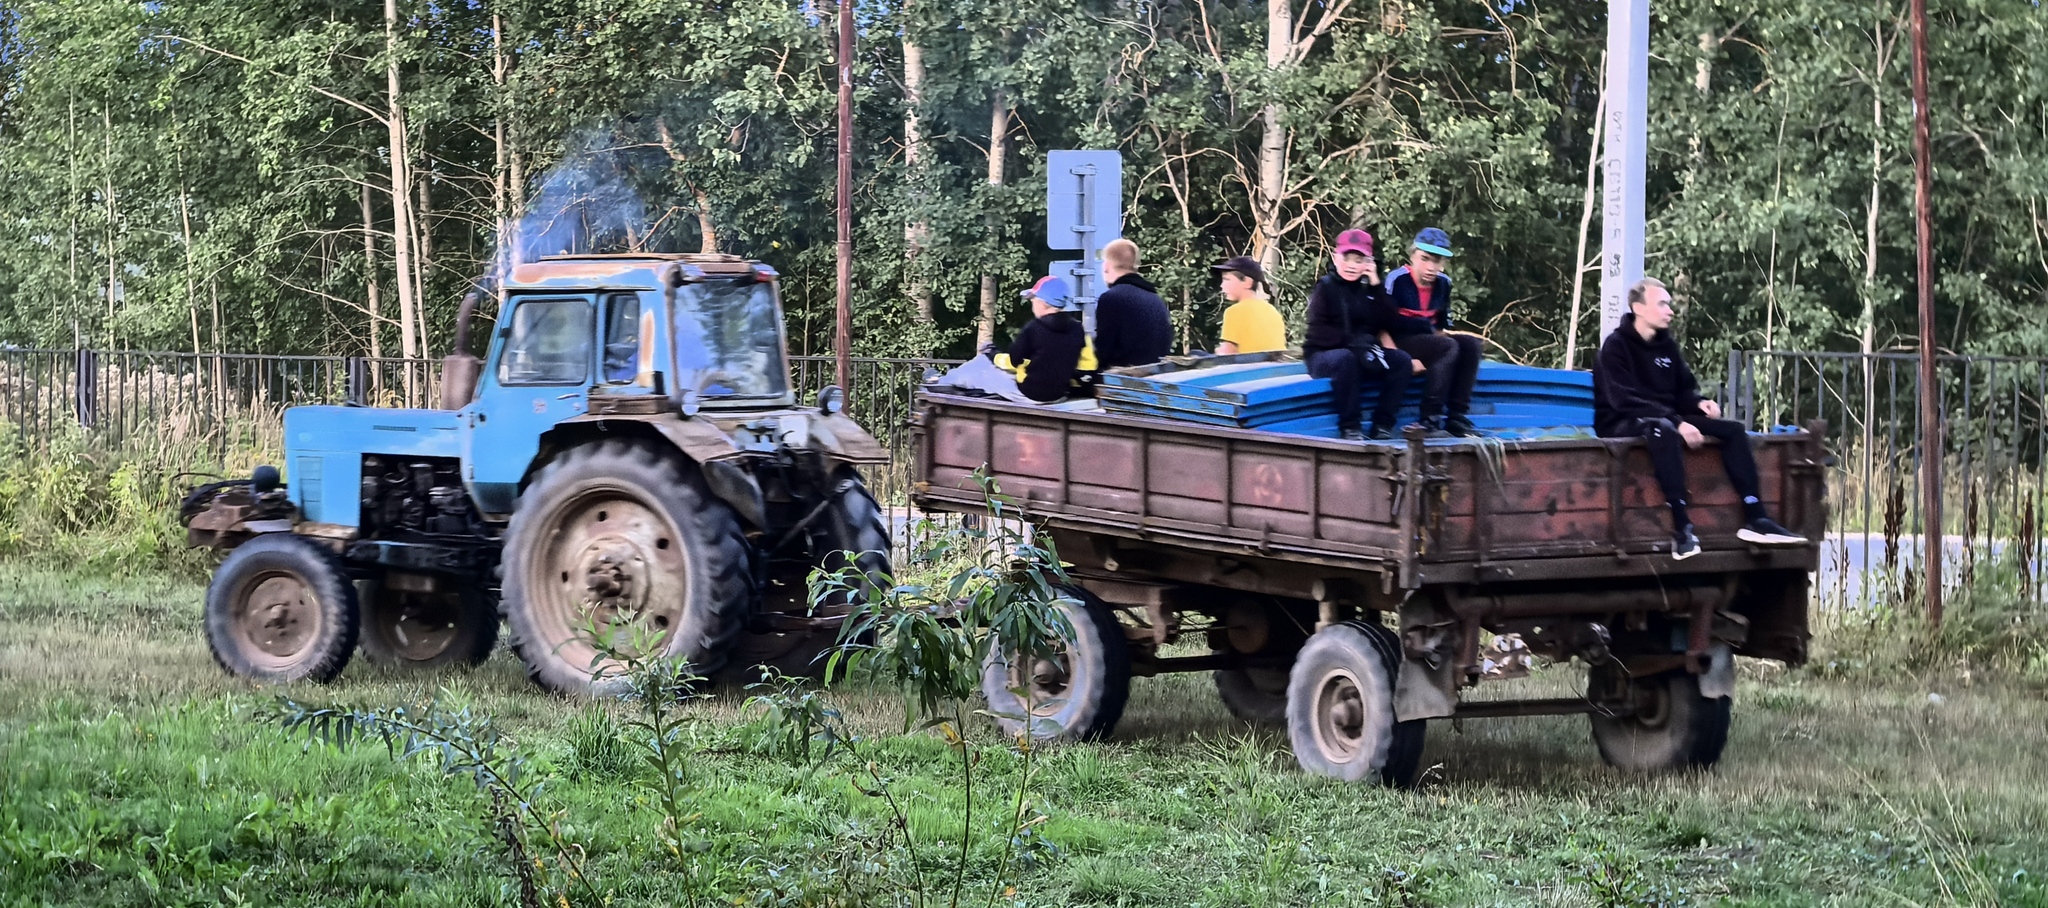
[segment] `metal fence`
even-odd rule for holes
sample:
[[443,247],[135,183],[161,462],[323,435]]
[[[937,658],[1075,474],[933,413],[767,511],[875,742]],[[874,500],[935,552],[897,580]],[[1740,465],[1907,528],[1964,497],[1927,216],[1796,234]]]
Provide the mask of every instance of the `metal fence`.
[[2041,518],[2044,501],[2044,452],[2048,452],[2048,359],[1944,355],[1938,361],[1937,410],[1943,417],[1942,527],[1928,527],[1922,513],[1920,423],[1919,357],[1913,354],[1809,353],[1735,351],[1730,354],[1724,400],[1730,415],[1760,429],[1825,420],[1828,446],[1837,459],[1829,474],[1829,534],[1817,591],[1823,605],[1857,607],[1888,604],[1912,608],[1926,579],[1917,567],[1925,533],[1941,534],[1944,589],[1970,591],[1983,583],[2037,604],[2042,600]]
[[[0,422],[33,440],[45,441],[62,432],[85,430],[99,443],[116,444],[135,439],[171,439],[220,450],[239,445],[276,444],[283,410],[291,406],[353,402],[368,406],[431,407],[439,403],[439,361],[426,359],[0,348]],[[917,387],[929,370],[943,370],[958,361],[856,357],[848,412],[897,456],[895,462],[870,476],[884,502],[902,502],[908,484],[908,423]],[[834,378],[834,359],[821,356],[798,356],[791,363],[793,386],[804,403]]]

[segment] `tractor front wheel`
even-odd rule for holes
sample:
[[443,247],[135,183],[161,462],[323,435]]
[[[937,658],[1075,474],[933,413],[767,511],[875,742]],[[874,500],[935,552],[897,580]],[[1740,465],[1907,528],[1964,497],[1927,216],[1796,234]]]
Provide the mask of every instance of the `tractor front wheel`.
[[214,660],[231,674],[269,682],[330,681],[342,672],[358,642],[357,603],[354,588],[334,555],[308,539],[287,533],[262,534],[235,548],[216,571],[206,594],[205,629]]

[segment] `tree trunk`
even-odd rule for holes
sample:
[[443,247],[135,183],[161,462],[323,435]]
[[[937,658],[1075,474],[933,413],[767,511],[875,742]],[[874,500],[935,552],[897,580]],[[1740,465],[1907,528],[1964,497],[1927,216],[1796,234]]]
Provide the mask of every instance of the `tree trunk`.
[[368,349],[370,358],[380,358],[382,354],[380,335],[381,329],[381,290],[378,278],[378,262],[375,239],[375,224],[370,185],[366,178],[360,185],[359,197],[362,221],[362,234],[364,253],[364,269],[369,325]]
[[[994,93],[991,108],[990,135],[987,156],[987,181],[992,188],[1004,186],[1008,124],[1010,112],[1004,92],[998,88]],[[993,342],[995,327],[999,316],[998,295],[998,276],[985,272],[981,277],[980,313],[977,321],[976,340],[977,346]],[[992,243],[1000,224],[998,217],[992,211],[988,219],[989,236]]]
[[199,304],[196,294],[196,281],[190,201],[190,191],[183,166],[182,151],[182,123],[174,104],[171,108],[173,131],[171,139],[174,150],[174,160],[178,182],[178,196],[181,224],[181,233],[185,262],[185,279],[189,325],[192,349],[195,354],[202,351],[199,323]]
[[[1575,368],[1584,281],[1587,270],[1586,257],[1590,228],[1597,201],[1596,180],[1601,153],[1608,97],[1605,80],[1605,56],[1603,51],[1600,73],[1600,88],[1588,154],[1581,219],[1574,265],[1573,285],[1570,304],[1566,347],[1562,367],[1568,369]],[[1597,339],[1591,346],[1598,347]]]
[[107,341],[109,349],[119,349],[115,335],[118,299],[121,295],[121,271],[118,248],[118,201],[113,179],[113,153],[111,111],[111,100],[103,100],[103,197],[106,221],[105,229],[107,279],[105,290],[107,302]]
[[[387,101],[387,115],[392,207],[392,236],[396,286],[398,291],[401,353],[407,360],[420,356],[415,329],[417,324],[416,273],[411,242],[413,229],[410,207],[411,179],[405,117],[402,101],[398,52],[398,17],[396,0],[385,0]],[[407,404],[415,403],[414,384],[409,368],[405,374]]]
[[508,178],[508,132],[505,120],[508,110],[506,91],[508,61],[503,42],[504,21],[501,13],[494,9],[492,14],[493,134],[494,149],[492,195],[494,240],[495,244],[492,269],[502,280],[510,266],[509,253],[513,240]]
[[[905,94],[904,136],[905,178],[914,204],[921,204],[927,188],[924,177],[924,139],[921,128],[920,113],[926,70],[921,46],[906,35],[902,45]],[[915,217],[905,227],[905,258],[906,292],[914,304],[918,320],[927,326],[936,322],[929,288],[919,269],[919,261],[929,233],[929,225],[920,217]],[[902,9],[906,19],[912,15],[914,2],[905,0]]]
[[418,339],[424,356],[430,348],[427,342],[424,310],[431,279],[433,254],[433,206],[431,190],[432,170],[418,177],[418,209],[413,220],[417,242],[415,298],[419,304]]
[[[1268,102],[1261,113],[1262,132],[1258,161],[1258,185],[1254,201],[1255,242],[1257,255],[1261,265],[1270,275],[1279,262],[1282,197],[1285,191],[1286,169],[1286,135],[1283,124],[1284,109],[1278,102]],[[1268,0],[1267,56],[1269,71],[1275,76],[1287,63],[1293,49],[1293,19],[1290,0]]]

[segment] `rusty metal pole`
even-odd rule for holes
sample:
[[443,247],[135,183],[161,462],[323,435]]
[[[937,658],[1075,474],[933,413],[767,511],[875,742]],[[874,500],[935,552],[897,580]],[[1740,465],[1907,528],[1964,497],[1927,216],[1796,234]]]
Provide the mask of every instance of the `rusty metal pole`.
[[853,247],[851,205],[853,104],[852,63],[854,44],[853,0],[838,0],[839,30],[838,54],[839,72],[839,106],[837,167],[837,268],[835,348],[835,380],[850,401],[852,396],[851,339],[851,295]]
[[1913,130],[1917,256],[1920,403],[1923,528],[1926,618],[1932,628],[1941,625],[1943,611],[1942,562],[1944,537],[1942,515],[1942,454],[1944,449],[1935,325],[1931,239],[1931,153],[1926,32],[1926,0],[1912,0],[1910,13],[1913,47],[1912,84],[1914,121]]

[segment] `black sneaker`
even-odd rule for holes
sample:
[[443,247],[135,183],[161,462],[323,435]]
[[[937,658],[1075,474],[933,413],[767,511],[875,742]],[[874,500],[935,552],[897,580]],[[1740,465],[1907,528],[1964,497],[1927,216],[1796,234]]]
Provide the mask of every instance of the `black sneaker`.
[[1423,429],[1423,437],[1428,438],[1445,438],[1450,437],[1450,433],[1443,428],[1441,417],[1424,417],[1415,424]]
[[1340,430],[1340,439],[1346,441],[1364,441],[1367,437],[1365,433],[1357,428],[1345,428]]
[[1680,528],[1673,534],[1671,556],[1674,561],[1687,559],[1701,552],[1701,546],[1690,524]]
[[1395,427],[1390,424],[1374,423],[1365,438],[1371,441],[1392,441],[1398,438]]
[[1807,538],[1789,530],[1769,518],[1760,518],[1750,522],[1738,531],[1738,537],[1744,541],[1760,545],[1777,546],[1787,546],[1802,545],[1808,542]]
[[1481,437],[1481,432],[1466,415],[1451,415],[1444,420],[1443,427],[1451,436],[1465,438]]

